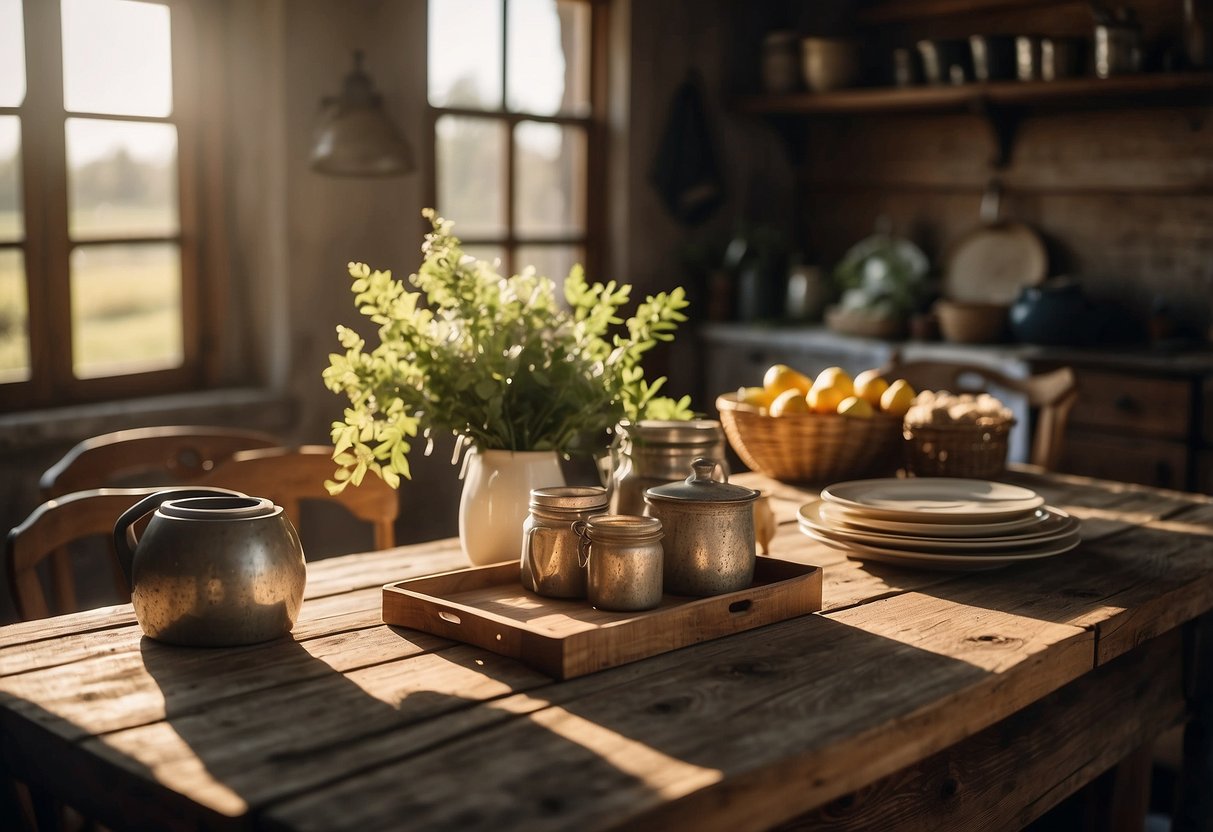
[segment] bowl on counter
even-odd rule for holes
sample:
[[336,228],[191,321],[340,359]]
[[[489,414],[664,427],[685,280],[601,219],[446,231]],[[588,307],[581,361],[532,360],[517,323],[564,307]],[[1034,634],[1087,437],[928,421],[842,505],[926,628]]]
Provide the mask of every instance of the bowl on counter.
[[934,312],[938,320],[940,330],[945,340],[955,343],[975,344],[1003,342],[1006,338],[1008,322],[1009,305],[1004,304],[939,300],[934,307]]

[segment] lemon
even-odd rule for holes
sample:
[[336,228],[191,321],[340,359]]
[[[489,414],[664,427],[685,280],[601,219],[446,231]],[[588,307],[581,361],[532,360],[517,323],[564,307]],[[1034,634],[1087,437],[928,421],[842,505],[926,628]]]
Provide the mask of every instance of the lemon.
[[840,367],[834,366],[822,370],[813,382],[814,386],[828,387],[836,389],[842,392],[844,398],[854,395],[854,384],[848,373]]
[[889,385],[877,369],[869,369],[857,375],[854,380],[854,394],[864,400],[873,407],[879,407],[882,395]]
[[834,413],[841,402],[854,394],[853,383],[849,375],[839,367],[830,367],[819,373],[808,393],[808,404],[815,412],[824,413]]
[[883,411],[894,416],[904,416],[912,404],[916,395],[914,390],[903,378],[893,381],[881,396],[880,405]]
[[776,417],[793,414],[809,413],[809,407],[804,396],[799,390],[789,389],[777,396],[770,406],[770,415]]
[[775,364],[766,371],[763,384],[764,388],[772,400],[785,391],[795,389],[803,395],[808,392],[812,384],[811,380],[803,374],[784,364]]
[[822,387],[814,386],[810,391],[807,397],[807,405],[813,412],[822,413],[835,413],[842,401],[849,397],[841,390],[834,387]]
[[772,398],[763,387],[743,387],[738,390],[737,398],[739,402],[759,408],[766,408],[770,406]]
[[858,418],[872,418],[874,414],[873,406],[865,399],[858,396],[852,396],[843,400],[837,407],[837,412],[841,415]]

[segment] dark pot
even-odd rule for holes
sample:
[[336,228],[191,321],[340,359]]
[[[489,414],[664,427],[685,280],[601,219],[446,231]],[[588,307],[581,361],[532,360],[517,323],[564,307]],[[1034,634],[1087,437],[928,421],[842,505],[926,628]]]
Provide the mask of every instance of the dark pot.
[[1043,345],[1076,346],[1088,344],[1092,340],[1094,319],[1091,306],[1076,282],[1063,280],[1037,286],[1024,287],[1010,311],[1011,330],[1018,341]]

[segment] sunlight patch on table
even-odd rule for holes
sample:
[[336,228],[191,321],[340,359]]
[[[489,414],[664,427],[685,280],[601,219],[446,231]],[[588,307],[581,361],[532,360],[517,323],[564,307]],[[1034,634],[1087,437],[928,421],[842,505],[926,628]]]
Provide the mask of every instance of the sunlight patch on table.
[[673,799],[722,781],[722,770],[698,766],[668,755],[652,747],[585,718],[573,714],[561,707],[551,707],[533,714],[529,719],[552,733],[593,753],[617,769],[641,782],[644,786],[663,798]]

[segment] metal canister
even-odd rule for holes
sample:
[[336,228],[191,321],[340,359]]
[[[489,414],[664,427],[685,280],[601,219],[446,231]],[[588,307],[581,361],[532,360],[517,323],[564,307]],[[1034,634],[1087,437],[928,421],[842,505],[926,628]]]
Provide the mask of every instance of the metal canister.
[[645,420],[635,423],[623,423],[617,428],[615,444],[612,448],[611,494],[610,511],[616,514],[645,514],[645,491],[651,487],[683,479],[695,458],[706,457],[722,461],[718,479],[727,480],[729,471],[725,462],[725,437],[720,424],[717,420],[700,419],[696,420]]
[[1134,73],[1141,71],[1142,55],[1142,29],[1131,8],[1119,8],[1112,18],[1105,16],[1097,22],[1095,29],[1095,73],[1100,78],[1108,78],[1115,75]]
[[529,515],[523,525],[523,540],[521,562],[521,580],[524,587],[543,596],[558,598],[585,598],[587,593],[586,569],[579,561],[579,537],[573,529],[573,523],[606,511],[609,497],[606,488],[591,486],[563,486],[534,489],[530,492]]
[[573,524],[574,531],[581,537],[581,562],[587,567],[587,592],[590,603],[596,608],[614,611],[635,611],[651,609],[659,605],[663,591],[663,567],[662,524],[656,518],[632,515],[600,514]]
[[752,584],[755,559],[754,501],[759,497],[759,491],[712,479],[719,462],[700,457],[692,463],[692,471],[685,481],[648,488],[645,494],[649,514],[661,520],[665,535],[664,582],[666,592],[688,595],[708,596],[746,589]]

